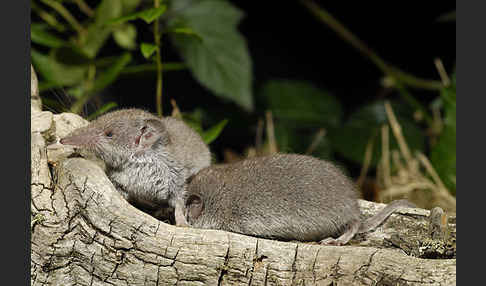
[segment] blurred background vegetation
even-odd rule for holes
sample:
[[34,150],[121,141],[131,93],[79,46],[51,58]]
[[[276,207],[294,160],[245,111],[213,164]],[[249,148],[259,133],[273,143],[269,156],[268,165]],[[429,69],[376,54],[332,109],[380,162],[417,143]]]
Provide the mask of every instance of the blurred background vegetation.
[[230,162],[247,157],[282,152],[308,154],[336,162],[357,181],[366,199],[382,202],[404,196],[423,207],[439,206],[455,212],[456,176],[456,148],[455,1],[444,1],[439,5],[414,1],[401,5],[397,3],[341,2],[325,3],[309,0],[278,1],[192,0],[31,0],[31,58],[40,81],[39,85],[44,109],[56,112],[76,112],[89,120],[116,108],[139,107],[164,116],[180,116],[201,134],[215,155],[215,162]]

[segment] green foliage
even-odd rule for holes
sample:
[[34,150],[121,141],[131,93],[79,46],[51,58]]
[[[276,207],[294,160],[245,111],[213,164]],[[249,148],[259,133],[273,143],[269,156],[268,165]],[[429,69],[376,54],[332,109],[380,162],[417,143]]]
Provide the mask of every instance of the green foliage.
[[144,20],[147,24],[150,24],[163,14],[167,9],[167,5],[161,5],[160,7],[156,8],[152,8],[137,12],[133,13],[113,19],[112,19],[106,23],[109,24],[118,24],[133,20],[140,19]]
[[[317,128],[293,128],[283,124],[277,123],[275,126],[275,135],[280,153],[281,152],[286,153],[295,153],[304,154],[308,152],[310,147],[314,141],[319,131]],[[323,159],[332,159],[333,149],[330,141],[325,133],[310,154],[313,156]]]
[[201,137],[202,135],[203,141],[207,144],[209,144],[215,140],[220,134],[228,122],[228,120],[226,119],[224,119],[217,124],[213,126],[207,130],[202,132]]
[[441,97],[444,109],[444,114],[443,129],[438,142],[431,150],[431,161],[442,180],[448,189],[455,193],[456,187],[456,94],[455,73],[452,78],[452,85],[443,89],[441,93]]
[[137,31],[135,26],[131,24],[124,24],[114,30],[113,35],[113,37],[115,41],[120,47],[128,50],[132,50],[136,48],[136,43]]
[[[266,108],[272,111],[274,119],[276,139],[280,150],[284,152],[302,153],[306,152],[313,141],[316,134],[320,128],[324,128],[326,132],[333,130],[341,124],[342,116],[342,108],[340,102],[333,96],[326,91],[319,89],[306,81],[278,80],[273,80],[268,82],[263,86],[259,95]],[[313,155],[322,158],[330,158],[332,149],[329,140],[324,136],[314,150]]]
[[154,54],[157,49],[157,46],[153,44],[149,43],[141,43],[140,48],[141,52],[145,58],[149,58]]
[[92,120],[105,113],[117,107],[118,106],[117,103],[113,102],[110,102],[104,105],[96,111],[89,115],[87,119],[88,120]]
[[130,53],[125,53],[117,58],[115,62],[104,72],[95,80],[93,86],[92,91],[95,92],[101,91],[115,81],[118,76],[125,66],[131,61],[132,57]]
[[260,96],[268,109],[272,110],[273,116],[287,125],[306,126],[314,126],[330,128],[336,127],[340,124],[342,116],[342,110],[341,105],[335,97],[331,95],[325,90],[321,90],[309,83],[304,81],[278,80],[273,80],[268,82],[263,86]]
[[191,113],[183,113],[182,117],[185,123],[195,130],[195,131],[199,133],[205,143],[209,144],[215,140],[220,134],[228,123],[228,119],[225,119],[205,130],[203,130],[202,122],[204,115],[203,111],[201,109],[197,109]]
[[58,61],[54,56],[54,54],[47,55],[43,54],[32,48],[31,53],[32,62],[35,67],[38,74],[43,77],[44,80],[51,84],[51,86],[71,86],[77,84],[83,80],[87,71],[87,67],[83,66],[77,66],[67,65]]
[[168,32],[172,34],[181,34],[185,35],[192,36],[201,41],[203,41],[203,38],[193,30],[191,28],[187,27],[177,27],[170,29]]
[[[32,12],[38,14],[44,12],[43,16],[32,21],[31,30],[32,47],[31,52],[32,62],[39,77],[39,87],[42,97],[49,88],[63,88],[75,101],[68,107],[58,106],[60,110],[69,110],[79,113],[90,100],[118,79],[122,73],[126,78],[142,72],[158,73],[158,78],[162,78],[162,73],[188,68],[194,79],[222,100],[236,102],[238,112],[246,113],[254,109],[252,63],[245,39],[237,29],[244,14],[228,0],[171,0],[159,1],[159,7],[151,7],[154,1],[128,0],[110,0],[94,1],[94,15],[77,11],[76,17],[68,14],[77,7],[66,1],[32,0]],[[271,110],[274,118],[274,129],[279,149],[284,152],[309,153],[317,157],[330,159],[336,153],[358,164],[362,163],[368,141],[375,140],[371,167],[375,166],[381,154],[380,127],[388,122],[382,100],[359,107],[344,120],[343,106],[334,95],[305,81],[287,80],[272,80],[265,83],[259,91],[256,99],[258,111]],[[389,87],[402,96],[401,101],[392,102],[392,107],[411,150],[430,151],[431,161],[447,187],[454,191],[456,170],[456,85],[454,72],[451,86],[441,90],[440,99],[437,103],[444,116],[444,127],[436,145],[427,145],[425,129],[431,120],[427,120],[420,125],[412,119],[416,109],[428,116],[428,111],[414,96],[409,87],[435,91],[441,89],[441,82],[434,80],[424,80],[403,72],[385,62],[374,53],[365,55],[395,83]],[[190,113],[183,113],[183,120],[198,132],[206,143],[214,142],[228,124],[228,119],[214,118],[209,128],[203,128],[203,116],[206,122],[208,117],[204,110],[197,109]],[[166,58],[160,59],[166,41],[170,41],[184,61],[175,63]],[[90,120],[118,106],[115,102],[104,102],[101,98],[98,110],[87,116]],[[254,127],[241,120],[233,120],[237,116],[232,113],[232,127],[240,125],[242,129]],[[115,41],[117,50],[107,55],[105,48],[111,37]],[[339,26],[338,35],[353,35],[343,26],[329,25],[333,29]],[[440,21],[455,20],[455,12],[441,16]],[[336,23],[328,14],[318,13],[319,18]],[[397,148],[396,140],[390,131],[390,148]],[[59,105],[44,97],[43,102],[53,106]],[[141,37],[148,33],[154,36],[154,41]],[[351,45],[366,46],[360,41],[351,41]],[[63,4],[70,8],[61,12]]]
[[[50,49],[48,53],[41,52],[34,46],[32,50],[32,61],[40,76],[40,84],[41,92],[51,88],[68,88],[69,95],[77,98],[69,110],[79,112],[85,104],[99,91],[115,81],[119,74],[123,73],[129,75],[144,71],[161,72],[153,59],[160,61],[152,56],[164,45],[157,42],[137,42],[137,36],[141,28],[153,32],[153,21],[160,20],[158,37],[166,34],[170,35],[166,40],[172,40],[184,59],[186,63],[162,63],[163,71],[177,70],[188,67],[198,81],[219,96],[233,101],[248,109],[252,109],[251,70],[251,62],[245,41],[236,28],[243,14],[226,0],[181,1],[159,1],[159,7],[146,6],[141,0],[102,0],[93,9],[94,15],[89,14],[84,21],[80,21],[63,6],[67,2],[46,2],[42,0],[33,0],[34,13],[42,12],[50,18],[42,17],[46,22],[33,21],[31,28],[32,43]],[[129,54],[125,54],[122,58],[98,57],[111,35],[122,52],[132,52],[138,47],[148,63],[137,62],[130,66]],[[44,12],[44,4],[53,10],[53,15]],[[171,17],[163,18],[170,5]],[[69,25],[63,26],[62,19]],[[55,17],[61,18],[59,23]]]
[[79,39],[79,51],[85,56],[90,59],[95,58],[99,51],[105,43],[113,31],[115,29],[111,26],[107,26],[105,23],[109,20],[120,16],[122,12],[122,2],[119,0],[103,0],[96,9],[95,14],[94,22],[87,25],[87,30],[85,35],[81,35]]
[[[354,112],[346,121],[342,123],[342,107],[340,103],[335,97],[324,90],[319,89],[309,83],[301,81],[279,80],[273,80],[266,83],[259,94],[266,107],[272,111],[275,122],[275,132],[278,145],[282,152],[305,153],[315,139],[318,129],[323,127],[326,133],[311,154],[317,157],[324,158],[331,158],[334,151],[342,156],[358,164],[362,163],[368,142],[378,135],[382,125],[388,122],[383,102],[379,101],[365,106]],[[402,127],[403,134],[411,149],[423,151],[425,147],[425,135],[419,126],[411,120],[413,110],[404,104],[392,103],[392,107],[397,118]],[[381,140],[375,140],[371,165],[375,167],[381,155]],[[390,148],[398,149],[398,145],[394,137],[390,134]]]
[[[333,146],[338,153],[348,159],[358,164],[363,162],[366,147],[369,141],[374,139],[374,145],[371,166],[375,167],[381,155],[382,146],[381,145],[381,136],[380,132],[381,126],[388,123],[383,101],[377,101],[377,102],[367,105],[354,112],[342,126],[331,135]],[[402,132],[408,145],[411,150],[418,150],[423,152],[425,148],[425,135],[419,126],[411,120],[412,116],[412,110],[403,104],[391,102],[391,105],[394,113],[402,129]],[[390,144],[390,150],[399,148],[394,136],[392,135],[390,130],[389,140]]]
[[[100,74],[92,83],[87,84],[78,86],[78,90],[81,89],[82,95],[80,96],[80,100],[73,104],[71,108],[71,112],[77,113],[81,112],[84,105],[95,93],[101,91],[115,81],[118,76],[125,66],[130,62],[132,58],[129,53],[125,53],[116,59],[114,63]],[[86,89],[86,85],[88,86]]]
[[178,49],[195,78],[217,95],[231,100],[248,110],[253,109],[252,86],[252,65],[245,40],[237,30],[237,25],[243,16],[242,12],[227,1],[219,0],[203,0],[199,1],[192,1],[189,5],[187,1],[179,1],[173,2],[173,10],[177,11],[178,6],[184,7],[174,18],[169,21],[170,30],[177,28],[180,32],[181,27],[188,31],[188,28],[200,37],[178,33],[171,34],[171,38]]
[[68,45],[68,43],[62,39],[49,32],[47,28],[48,28],[47,25],[43,24],[39,24],[33,23],[31,26],[31,39],[34,43],[48,47],[53,48],[58,48],[63,47]]

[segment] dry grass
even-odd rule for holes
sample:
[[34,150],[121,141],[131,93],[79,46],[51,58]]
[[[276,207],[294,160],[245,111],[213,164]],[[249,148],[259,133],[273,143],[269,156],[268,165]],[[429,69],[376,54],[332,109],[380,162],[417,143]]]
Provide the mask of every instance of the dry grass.
[[449,212],[456,212],[456,198],[450,194],[426,156],[418,151],[412,153],[409,148],[401,131],[401,127],[396,119],[390,104],[386,102],[385,107],[392,132],[397,141],[400,149],[389,152],[388,125],[382,128],[382,157],[378,166],[377,179],[378,184],[381,190],[378,195],[380,201],[388,201],[399,198],[407,198],[419,206],[427,209],[438,206]]

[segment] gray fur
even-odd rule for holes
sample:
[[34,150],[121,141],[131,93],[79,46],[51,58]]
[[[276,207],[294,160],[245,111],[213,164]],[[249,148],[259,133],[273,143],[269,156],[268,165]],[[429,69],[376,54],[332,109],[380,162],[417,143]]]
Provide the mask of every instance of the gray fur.
[[184,197],[185,206],[184,212],[187,221],[193,228],[218,229],[266,238],[286,240],[312,241],[341,236],[337,239],[328,239],[323,242],[331,244],[345,244],[353,237],[361,225],[360,210],[357,202],[358,196],[355,184],[336,167],[328,162],[308,156],[291,154],[278,154],[271,156],[253,158],[230,164],[214,165],[202,170],[191,179]]
[[62,144],[71,145],[94,152],[96,156],[103,160],[107,166],[107,174],[113,183],[126,199],[137,205],[151,209],[156,209],[164,205],[175,207],[177,199],[184,193],[186,179],[200,170],[210,165],[210,154],[209,149],[198,134],[179,119],[167,117],[161,119],[149,113],[139,109],[124,109],[108,113],[91,122],[88,126],[76,130],[60,141]]

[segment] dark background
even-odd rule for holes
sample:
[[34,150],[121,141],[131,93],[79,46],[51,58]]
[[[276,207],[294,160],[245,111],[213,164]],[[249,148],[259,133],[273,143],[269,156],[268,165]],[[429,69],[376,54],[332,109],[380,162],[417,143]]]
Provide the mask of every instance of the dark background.
[[[259,89],[265,81],[276,78],[306,80],[323,89],[327,89],[343,103],[347,114],[359,105],[384,96],[380,82],[382,73],[375,65],[318,20],[298,1],[233,1],[246,15],[240,26],[240,30],[246,39],[253,62],[254,94],[258,94]],[[431,1],[386,2],[370,1],[321,1],[320,5],[341,22],[387,62],[418,77],[440,80],[434,64],[434,58],[440,58],[449,74],[455,64],[456,52],[455,22],[437,22],[438,17],[456,9],[456,1],[443,1],[439,3]],[[164,114],[171,113],[170,99],[174,98],[182,111],[190,111],[197,107],[207,110],[210,115],[209,125],[230,115],[232,119],[221,135],[211,146],[213,151],[220,156],[222,148],[231,148],[238,152],[254,142],[254,127],[258,118],[264,116],[257,100],[255,113],[245,113],[233,103],[226,102],[216,97],[193,79],[188,70],[164,73]],[[104,96],[111,97],[122,107],[142,107],[155,113],[155,75],[145,75],[119,80]],[[163,61],[176,61],[180,59],[168,40],[163,38]],[[425,91],[413,90],[413,94],[419,101],[428,102],[438,94]],[[149,30],[139,36],[149,41],[153,38]],[[111,43],[115,50],[117,44]]]

